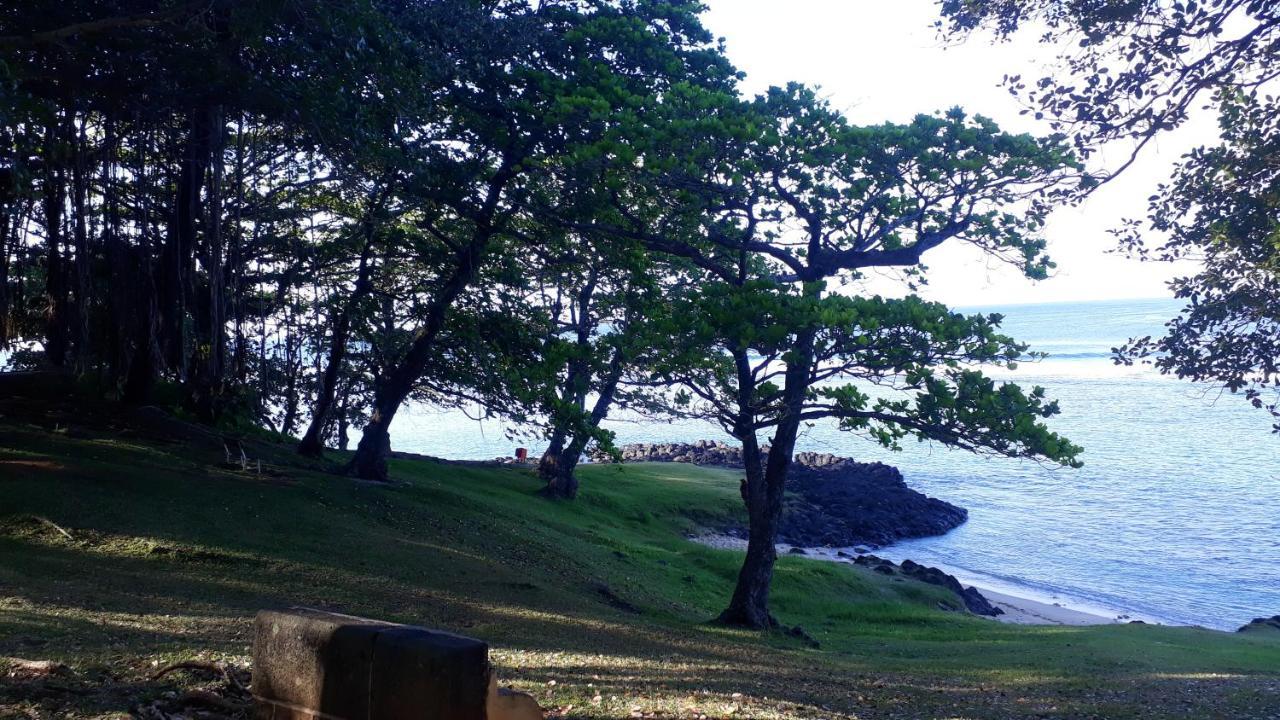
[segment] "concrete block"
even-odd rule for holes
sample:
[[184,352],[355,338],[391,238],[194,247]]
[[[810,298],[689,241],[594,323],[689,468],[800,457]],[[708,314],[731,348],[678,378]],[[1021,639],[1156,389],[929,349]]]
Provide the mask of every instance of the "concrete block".
[[264,611],[257,615],[254,648],[253,692],[255,697],[255,720],[485,720],[492,675],[487,658],[487,645],[481,641],[441,632],[315,610],[300,608],[282,612]]

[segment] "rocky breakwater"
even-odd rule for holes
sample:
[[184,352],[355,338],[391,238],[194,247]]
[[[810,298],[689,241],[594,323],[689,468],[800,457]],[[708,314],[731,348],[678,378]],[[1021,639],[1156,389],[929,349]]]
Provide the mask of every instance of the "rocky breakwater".
[[[884,546],[899,540],[944,534],[967,520],[967,510],[909,489],[897,468],[880,463],[863,463],[830,454],[798,452],[789,474],[779,533],[779,542],[802,547],[821,547]],[[628,445],[619,449],[623,462],[682,462],[707,466],[742,467],[741,449],[719,442],[702,441],[694,443],[665,443]],[[728,534],[745,537],[744,528],[726,528]]]
[[962,601],[966,609],[973,614],[992,617],[1004,614],[1004,611],[994,605],[973,586],[965,587],[954,577],[937,568],[925,566],[906,559],[899,565],[874,555],[861,555],[853,559],[854,563],[885,575],[900,575],[950,590]]
[[[641,443],[622,446],[619,450],[622,462],[678,462],[710,466],[743,467],[741,448],[717,441],[703,440],[692,443]],[[613,459],[597,450],[592,459],[597,462],[611,462]]]
[[1261,632],[1272,633],[1280,633],[1280,615],[1267,618],[1256,618],[1249,623],[1239,628],[1236,632],[1245,633],[1257,633]]

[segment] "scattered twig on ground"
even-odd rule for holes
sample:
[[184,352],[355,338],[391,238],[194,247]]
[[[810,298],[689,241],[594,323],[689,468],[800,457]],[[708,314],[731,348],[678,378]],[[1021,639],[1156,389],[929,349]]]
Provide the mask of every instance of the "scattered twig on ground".
[[226,664],[189,660],[174,663],[158,671],[151,676],[152,681],[158,680],[170,673],[179,670],[203,670],[220,674],[226,681],[240,691],[246,691],[246,689]]
[[179,702],[186,704],[202,704],[222,710],[229,713],[237,713],[247,711],[251,705],[246,702],[235,702],[209,691],[196,689],[187,691],[179,698]]
[[52,528],[70,540],[76,539],[66,530],[47,518],[40,516],[32,516],[38,521]]

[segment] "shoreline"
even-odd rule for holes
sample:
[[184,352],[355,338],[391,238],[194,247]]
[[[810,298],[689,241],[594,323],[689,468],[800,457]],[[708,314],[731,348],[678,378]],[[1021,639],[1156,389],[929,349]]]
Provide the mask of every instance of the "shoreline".
[[1129,621],[1071,608],[1057,603],[1049,604],[1028,598],[999,592],[977,585],[972,585],[992,604],[1005,612],[993,619],[997,621],[1012,624],[1082,626],[1121,624]]
[[[957,575],[946,568],[939,568],[953,575],[964,585],[976,588],[989,602],[1002,610],[1004,614],[987,619],[1010,624],[1080,626],[1124,624],[1135,621],[1158,624],[1147,618],[1138,618],[1112,609],[1075,607],[1053,600],[1033,597],[1006,587],[998,590],[981,581],[972,582],[962,574]],[[692,541],[718,549],[745,550],[746,541],[730,535],[714,532],[688,537]],[[851,565],[853,556],[847,557],[837,555],[838,550],[830,548],[798,548],[805,552],[799,557]],[[780,556],[792,554],[793,546],[781,543],[776,546]]]

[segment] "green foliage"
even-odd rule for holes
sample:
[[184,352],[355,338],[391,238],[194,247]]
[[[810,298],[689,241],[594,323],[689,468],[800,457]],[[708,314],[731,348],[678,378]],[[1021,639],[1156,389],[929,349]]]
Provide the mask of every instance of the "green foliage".
[[1275,395],[1280,378],[1280,206],[1280,178],[1275,159],[1280,156],[1280,132],[1274,100],[1253,95],[1233,97],[1223,104],[1221,145],[1198,148],[1185,156],[1173,179],[1151,198],[1146,225],[1166,237],[1157,247],[1146,241],[1144,224],[1133,221],[1118,235],[1127,246],[1144,256],[1168,261],[1193,257],[1204,263],[1202,271],[1171,283],[1176,296],[1188,302],[1180,316],[1168,322],[1164,337],[1135,339],[1117,351],[1121,362],[1151,361],[1160,371],[1196,381],[1217,383],[1234,393],[1242,393],[1256,408],[1264,408],[1277,418],[1276,432],[1280,432],[1280,406]]
[[1005,38],[1028,24],[1043,24],[1042,42],[1071,47],[1049,74],[1029,87],[1020,75],[1006,76],[1006,86],[1056,129],[1069,133],[1075,146],[1085,155],[1114,140],[1131,140],[1131,155],[1118,168],[1099,168],[1101,181],[1081,186],[1086,194],[1132,165],[1139,153],[1161,134],[1182,126],[1197,108],[1219,110],[1221,134],[1219,145],[1194,149],[1151,199],[1146,221],[1129,220],[1117,232],[1123,247],[1141,258],[1163,260],[1198,258],[1204,261],[1204,271],[1171,282],[1171,290],[1188,304],[1160,339],[1137,338],[1117,350],[1118,362],[1152,361],[1164,373],[1218,384],[1276,415],[1278,404],[1272,396],[1278,378],[1280,302],[1275,235],[1276,100],[1260,95],[1272,80],[1280,54],[1280,4],[1218,0],[1172,3],[1143,0],[1098,3],[1012,2],[1005,0],[945,0],[941,5],[947,35],[963,35],[988,26]]
[[[736,438],[827,418],[894,448],[907,434],[976,451],[1078,464],[1079,448],[1049,431],[1041,421],[1058,411],[1039,388],[1029,392],[984,378],[976,367],[1037,358],[1027,348],[998,333],[999,316],[966,317],[911,296],[892,300],[857,295],[857,284],[868,267],[902,268],[910,284],[923,280],[923,255],[946,242],[966,242],[1018,267],[1031,278],[1042,277],[1051,266],[1038,233],[1050,208],[1072,191],[1080,166],[1058,136],[1045,139],[1003,133],[992,121],[954,110],[935,116],[921,115],[907,125],[853,126],[807,89],[796,85],[774,89],[749,104],[724,112],[723,98],[711,98],[694,108],[731,121],[738,130],[707,139],[705,122],[692,124],[684,145],[664,139],[680,156],[699,158],[701,175],[664,187],[696,218],[673,226],[702,234],[679,244],[665,236],[649,238],[650,245],[687,259],[706,276],[698,293],[673,312],[667,327],[681,349],[658,372],[685,391],[670,396],[679,411],[716,419]],[[664,170],[682,167],[674,158],[653,163]]]

